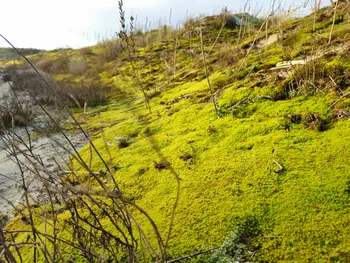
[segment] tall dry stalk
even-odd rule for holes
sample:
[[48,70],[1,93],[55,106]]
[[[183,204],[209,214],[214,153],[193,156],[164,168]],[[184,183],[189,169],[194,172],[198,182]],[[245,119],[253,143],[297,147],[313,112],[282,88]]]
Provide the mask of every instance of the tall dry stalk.
[[130,27],[130,35],[129,37],[126,22],[125,13],[123,5],[123,0],[118,0],[118,6],[119,10],[120,20],[121,29],[118,35],[125,45],[125,48],[127,51],[129,62],[132,69],[132,73],[137,85],[141,91],[143,95],[146,105],[146,106],[150,113],[152,113],[152,111],[149,103],[149,99],[147,95],[146,90],[144,86],[138,73],[138,70],[134,59],[135,49],[135,44],[132,35],[134,24],[134,20],[133,16],[131,16]]
[[204,48],[204,43],[203,38],[202,27],[200,24],[200,32],[201,50],[201,54],[202,54],[204,70],[208,85],[212,102],[214,106],[215,112],[217,116],[217,118],[220,118],[220,112],[215,99],[213,90],[209,77],[207,65],[206,56]]
[[333,33],[336,20],[337,11],[339,2],[339,0],[336,0],[336,2],[334,8],[334,12],[332,25],[331,30],[329,36],[328,44],[330,44],[332,40],[332,37]]

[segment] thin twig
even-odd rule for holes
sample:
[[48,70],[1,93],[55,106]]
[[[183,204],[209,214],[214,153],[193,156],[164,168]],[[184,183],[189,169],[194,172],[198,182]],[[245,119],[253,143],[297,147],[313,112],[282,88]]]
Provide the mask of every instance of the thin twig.
[[204,69],[206,77],[208,83],[208,87],[211,95],[211,99],[213,103],[217,117],[220,118],[220,113],[215,100],[214,96],[213,91],[209,77],[208,72],[206,60],[206,56],[204,50],[204,43],[203,38],[202,27],[200,24],[200,32],[201,48],[203,60],[204,65]]
[[329,37],[328,44],[330,44],[332,39],[332,36],[334,29],[336,19],[337,9],[338,8],[338,4],[340,0],[336,0],[336,3],[334,8],[334,12],[333,21]]
[[285,169],[280,163],[279,164],[276,160],[272,161],[279,167],[279,170],[273,172],[277,173],[280,173],[286,170]]
[[326,111],[327,114],[331,108],[332,108],[337,104],[344,98],[348,97],[350,94],[350,92],[345,94],[332,104]]

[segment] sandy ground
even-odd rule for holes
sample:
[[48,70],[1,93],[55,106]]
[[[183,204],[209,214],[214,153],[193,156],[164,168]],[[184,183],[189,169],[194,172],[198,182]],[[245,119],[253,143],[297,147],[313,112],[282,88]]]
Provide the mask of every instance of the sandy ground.
[[[20,169],[7,149],[9,144],[12,140],[11,135],[2,135],[0,138],[0,212],[3,214],[10,214],[13,209],[11,203],[14,205],[22,201],[23,197],[22,178]],[[54,159],[62,166],[64,167],[65,161],[70,155],[55,142],[58,142],[65,147],[69,148],[69,144],[64,138],[62,134],[54,134],[47,138],[43,136],[39,137],[32,127],[28,127],[32,138],[37,138],[32,141],[33,150],[34,154],[40,157],[48,170],[55,174],[54,171],[58,169]],[[42,199],[44,197],[41,193],[42,183],[28,171],[24,172],[26,182],[29,186],[30,195],[34,201]],[[82,135],[74,134],[69,134],[69,137],[75,146],[78,148],[82,147],[86,142]],[[3,83],[0,78],[0,104],[1,102],[1,98],[10,90],[7,83]],[[14,131],[26,140],[27,137],[26,132],[24,128],[16,128]],[[24,162],[29,162],[22,154],[18,153],[17,155],[18,159]],[[20,145],[19,148],[24,149],[24,145]]]
[[262,39],[258,41],[256,46],[259,48],[263,48],[268,46],[278,41],[280,37],[280,34],[275,33],[277,34],[272,34],[270,35],[266,38],[262,38]]

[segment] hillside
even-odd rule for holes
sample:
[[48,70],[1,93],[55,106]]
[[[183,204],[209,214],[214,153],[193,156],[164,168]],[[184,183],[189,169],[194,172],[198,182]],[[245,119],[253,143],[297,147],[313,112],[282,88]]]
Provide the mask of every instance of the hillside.
[[[49,208],[57,212],[47,219],[41,206],[32,208],[36,227],[52,233],[57,226],[59,238],[79,241],[74,249],[64,242],[60,244],[62,256],[78,262],[96,262],[78,251],[78,245],[85,244],[84,249],[104,256],[106,262],[118,262],[111,251],[105,251],[104,245],[81,234],[96,225],[106,230],[95,235],[102,237],[108,232],[124,240],[113,218],[123,220],[123,213],[109,217],[103,207],[108,211],[116,205],[105,196],[94,199],[86,192],[113,189],[112,193],[123,193],[122,204],[130,207],[130,215],[137,222],[136,241],[140,243],[140,261],[165,262],[161,243],[167,243],[165,253],[170,259],[222,245],[220,249],[210,255],[192,258],[191,262],[347,262],[350,258],[350,144],[350,27],[349,6],[345,2],[340,4],[334,16],[334,8],[326,7],[306,17],[297,19],[270,16],[268,22],[257,19],[252,23],[223,23],[230,14],[190,20],[179,30],[166,27],[133,35],[124,40],[118,39],[82,49],[40,53],[28,57],[41,72],[45,73],[59,91],[68,89],[74,96],[61,97],[72,106],[75,115],[89,134],[105,163],[92,151],[90,143],[78,152],[83,160],[88,163],[95,176],[82,173],[86,168],[78,157],[69,165],[73,172],[63,178],[76,188],[76,214],[72,213],[67,204],[57,203]],[[21,216],[17,216],[4,229],[29,229]],[[71,227],[79,210],[82,216],[81,232]],[[127,262],[128,249],[115,250],[121,262]],[[23,242],[30,236],[26,233],[16,233],[15,242]],[[33,262],[33,253],[23,251],[23,262]],[[14,67],[11,61],[5,63],[9,70],[21,68],[19,59]],[[38,252],[38,261],[45,262],[44,254]],[[70,121],[65,127],[69,129],[77,129]],[[108,177],[107,163],[114,177]],[[203,63],[202,44],[206,59]],[[58,226],[52,223],[56,215]],[[113,181],[117,181],[118,187],[114,188]],[[151,217],[151,222],[143,210]]]
[[[0,60],[5,60],[18,59],[19,57],[17,53],[11,48],[4,48],[0,47]],[[36,54],[44,51],[42,50],[35,49],[29,48],[20,48],[19,50],[25,55],[31,55]]]

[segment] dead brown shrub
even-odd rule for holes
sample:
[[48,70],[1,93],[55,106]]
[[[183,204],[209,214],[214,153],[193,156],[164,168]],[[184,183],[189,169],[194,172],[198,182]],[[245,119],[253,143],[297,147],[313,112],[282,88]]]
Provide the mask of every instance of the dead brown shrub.
[[233,49],[229,46],[224,44],[222,45],[218,45],[216,49],[217,51],[216,57],[218,58],[221,63],[225,66],[231,66],[238,62],[240,60],[245,56],[245,52],[242,49],[238,48]]
[[77,103],[82,107],[86,101],[91,106],[98,105],[107,101],[111,93],[111,87],[103,84],[98,80],[82,80],[79,84],[67,83],[58,83],[56,82],[46,74],[42,74],[43,76],[53,89],[55,93],[50,90],[34,71],[28,71],[15,72],[13,79],[13,86],[16,91],[29,91],[31,95],[35,97],[38,102],[45,105],[57,105],[58,101],[56,94],[69,106],[77,107]]
[[98,55],[98,57],[102,58],[103,62],[110,62],[116,59],[123,51],[123,49],[119,40],[109,40],[105,41],[100,44],[101,48],[101,52]]
[[16,126],[26,126],[32,122],[34,116],[33,107],[28,100],[18,100],[13,96],[8,95],[3,97],[1,102],[0,109],[0,132],[5,128],[10,128]]
[[71,59],[68,65],[68,71],[74,75],[80,75],[84,73],[88,70],[89,66],[87,62],[83,56],[76,56]]
[[37,63],[35,63],[36,68],[40,70],[41,71],[48,73],[54,73],[54,71],[55,67],[53,61],[48,58],[42,58],[44,59],[40,59]]

